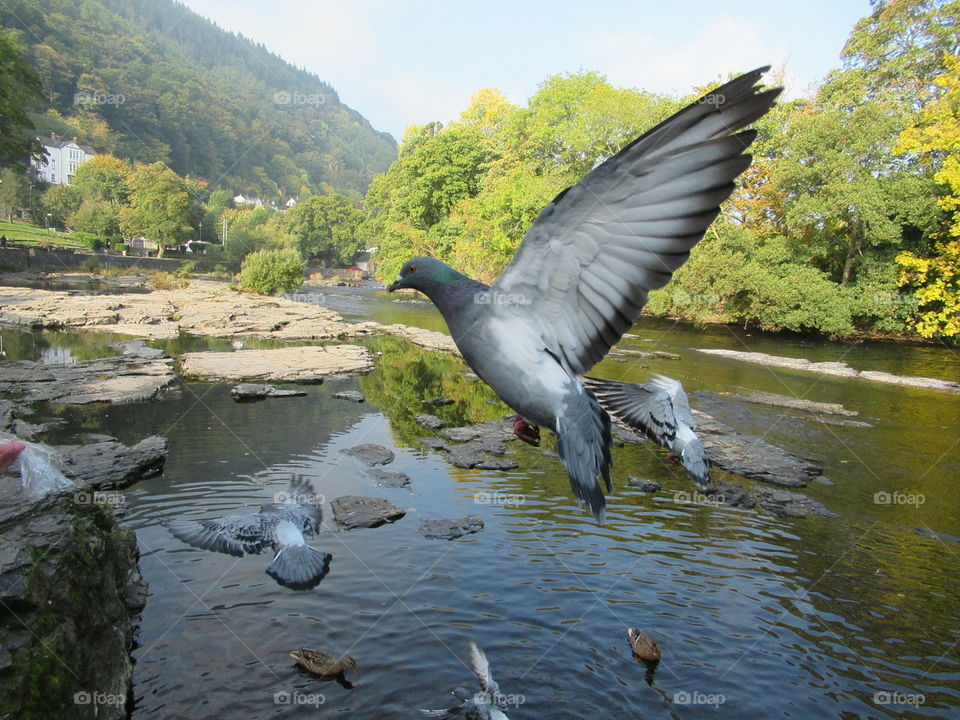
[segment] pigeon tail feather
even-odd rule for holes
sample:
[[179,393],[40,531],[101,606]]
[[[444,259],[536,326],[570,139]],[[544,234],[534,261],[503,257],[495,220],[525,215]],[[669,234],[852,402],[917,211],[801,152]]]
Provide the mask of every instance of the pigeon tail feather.
[[611,435],[611,420],[591,391],[579,388],[575,392],[567,394],[563,416],[557,418],[556,430],[558,438],[557,446],[560,457],[567,469],[573,491],[579,499],[585,502],[598,522],[602,524],[604,516],[605,498],[597,476],[602,476],[608,491],[612,491],[610,472],[612,462],[610,453]]
[[280,585],[296,590],[309,590],[316,586],[327,575],[332,557],[329,553],[323,553],[307,545],[294,545],[282,548],[267,568],[266,573],[276,580]]

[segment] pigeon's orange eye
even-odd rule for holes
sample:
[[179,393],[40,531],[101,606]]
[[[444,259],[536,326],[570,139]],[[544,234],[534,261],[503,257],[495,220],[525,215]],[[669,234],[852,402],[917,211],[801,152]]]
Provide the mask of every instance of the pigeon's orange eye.
[[415,264],[411,264],[408,269],[408,273],[411,273],[416,272],[416,268],[417,269]]

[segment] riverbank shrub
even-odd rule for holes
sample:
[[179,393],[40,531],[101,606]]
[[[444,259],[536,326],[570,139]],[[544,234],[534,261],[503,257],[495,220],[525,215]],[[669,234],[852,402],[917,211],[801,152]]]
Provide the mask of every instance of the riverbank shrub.
[[293,292],[302,284],[306,264],[298,252],[292,249],[280,249],[278,250],[261,250],[251,253],[243,260],[239,278],[239,287],[243,290],[261,294],[270,295],[280,292]]

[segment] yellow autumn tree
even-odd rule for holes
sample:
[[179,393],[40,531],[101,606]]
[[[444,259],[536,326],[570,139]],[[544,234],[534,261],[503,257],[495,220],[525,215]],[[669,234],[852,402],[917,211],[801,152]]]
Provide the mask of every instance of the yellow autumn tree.
[[895,259],[901,267],[901,286],[913,288],[919,309],[913,319],[914,329],[923,337],[954,337],[960,334],[960,239],[960,179],[960,55],[947,55],[944,59],[945,72],[936,78],[936,97],[923,108],[915,125],[902,131],[896,151],[910,153],[940,164],[934,177],[946,190],[939,200],[940,206],[951,215],[943,234],[943,241],[935,245],[935,255],[929,259],[910,252],[902,252]]

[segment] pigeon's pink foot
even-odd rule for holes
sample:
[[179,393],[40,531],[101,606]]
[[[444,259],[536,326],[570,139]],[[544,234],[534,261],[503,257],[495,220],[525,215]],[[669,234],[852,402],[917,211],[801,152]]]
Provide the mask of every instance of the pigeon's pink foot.
[[513,422],[513,431],[517,438],[531,445],[538,447],[540,443],[540,434],[539,427],[529,423],[519,415],[516,415]]
[[673,463],[675,464],[680,463],[680,459],[681,460],[679,456],[673,453],[669,453],[668,456],[668,460]]

